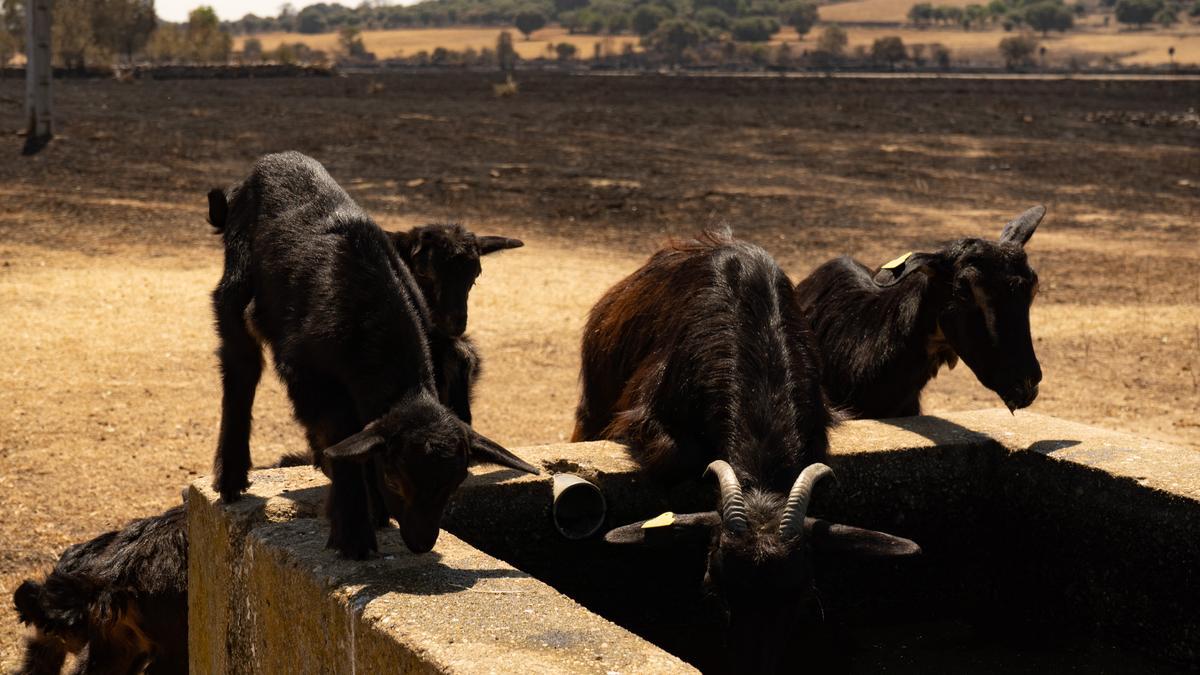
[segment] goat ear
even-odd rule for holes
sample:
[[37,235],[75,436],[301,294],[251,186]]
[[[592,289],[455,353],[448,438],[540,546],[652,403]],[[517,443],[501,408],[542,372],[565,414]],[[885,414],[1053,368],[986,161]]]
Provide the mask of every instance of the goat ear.
[[933,264],[937,258],[937,254],[923,253],[909,253],[882,265],[874,277],[876,285],[886,287],[894,285],[914,272],[920,271],[928,275],[933,275],[935,270]]
[[373,429],[365,429],[324,450],[323,456],[333,461],[347,461],[364,462],[368,460],[373,452],[384,449],[385,442],[382,436]]
[[1046,213],[1045,207],[1039,205],[1029,209],[1005,225],[999,240],[1004,243],[1015,243],[1023,247],[1030,239]]
[[400,231],[390,231],[386,233],[398,255],[403,259],[407,261],[416,253],[416,248],[419,248],[419,237],[412,232]]
[[668,512],[654,518],[633,523],[610,530],[604,537],[605,541],[612,544],[631,545],[674,545],[691,542],[706,541],[711,537],[713,530],[721,525],[721,518],[719,512],[712,511],[688,514],[676,514]]
[[502,250],[523,247],[523,241],[518,239],[498,236],[481,236],[477,238],[481,256]]
[[208,192],[208,203],[209,207],[208,222],[218,231],[225,229],[228,209],[228,203],[224,191],[219,188],[214,188]]
[[540,474],[540,470],[516,456],[499,444],[467,427],[470,441],[471,453],[472,458],[477,461],[497,464],[504,467],[536,475]]
[[13,601],[20,622],[31,625],[40,626],[47,622],[46,614],[41,601],[42,585],[32,580],[25,580],[16,590],[13,595]]
[[877,557],[905,557],[921,554],[921,547],[911,540],[881,532],[833,523],[821,519],[805,518],[806,537],[810,537],[815,550],[825,552],[850,554]]

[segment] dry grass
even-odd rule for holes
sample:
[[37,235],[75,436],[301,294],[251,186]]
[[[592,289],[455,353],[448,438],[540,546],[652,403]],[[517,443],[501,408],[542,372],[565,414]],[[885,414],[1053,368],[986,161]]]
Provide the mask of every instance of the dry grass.
[[[1099,28],[1069,32],[1064,34],[1052,33],[1041,40],[1051,64],[1062,63],[1072,56],[1110,57],[1126,65],[1161,65],[1169,62],[1168,47],[1175,46],[1175,62],[1179,64],[1200,64],[1200,28],[1190,26],[1179,30],[1120,31]],[[1000,29],[977,31],[938,28],[922,29],[907,27],[894,28],[848,26],[849,50],[859,46],[870,48],[875,39],[886,36],[899,36],[907,45],[940,43],[950,49],[954,59],[996,61],[1000,59],[998,45],[1002,39],[1012,35]],[[792,29],[781,31],[772,42],[800,42],[802,47],[812,48],[820,31],[819,26],[801,42]],[[848,5],[825,5],[821,9],[823,19],[827,21],[826,13]]]
[[[377,31],[364,31],[362,35],[365,47],[379,58],[408,57],[423,51],[430,52],[439,47],[454,51],[463,51],[469,48],[477,50],[484,48],[495,49],[498,36],[505,29],[461,27],[457,28],[404,29]],[[548,46],[566,42],[576,46],[578,58],[591,59],[595,43],[604,43],[611,53],[620,53],[626,43],[638,46],[638,37],[629,35],[613,36],[571,35],[561,27],[549,27],[533,33],[530,40],[525,40],[515,28],[506,29],[514,36],[514,48],[523,59],[549,56]],[[337,49],[337,34],[264,33],[254,36],[261,41],[265,50],[272,50],[282,43],[304,43],[313,48],[331,52]],[[245,37],[235,40],[235,49],[240,49]]]

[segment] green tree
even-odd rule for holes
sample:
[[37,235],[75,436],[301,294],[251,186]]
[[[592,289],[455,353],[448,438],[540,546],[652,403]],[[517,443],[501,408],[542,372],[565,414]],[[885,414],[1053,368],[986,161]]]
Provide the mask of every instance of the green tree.
[[191,59],[202,62],[227,62],[232,46],[232,40],[228,33],[222,31],[217,15],[211,6],[201,6],[191,11],[184,29]]
[[297,32],[304,34],[318,34],[327,32],[329,28],[324,14],[316,4],[305,8],[300,11],[295,20]]
[[918,25],[925,25],[934,21],[934,9],[931,3],[925,2],[912,5],[908,13],[908,17],[911,22]]
[[1114,8],[1115,16],[1118,22],[1135,25],[1139,28],[1152,21],[1157,13],[1162,9],[1164,4],[1162,0],[1118,0]]
[[1072,12],[1060,2],[1052,0],[1041,0],[1025,7],[1024,14],[1025,22],[1033,29],[1041,32],[1044,38],[1051,29],[1063,32],[1073,27],[1074,17]]
[[497,64],[501,72],[511,73],[515,68],[517,57],[515,50],[511,33],[507,31],[502,31],[498,36],[497,40],[496,53]]
[[514,26],[524,35],[526,40],[530,40],[532,33],[540,29],[546,25],[546,19],[542,12],[536,9],[526,9],[517,13],[514,19]]
[[23,52],[25,47],[24,43],[25,31],[24,0],[1,0],[0,5],[0,33],[5,34],[15,52]]
[[82,70],[86,68],[88,62],[97,56],[95,45],[96,41],[92,28],[92,9],[88,0],[58,0],[54,5],[52,16],[52,49],[59,62],[68,69]]
[[696,23],[687,19],[672,18],[661,22],[655,31],[644,40],[648,47],[657,52],[666,54],[671,61],[677,63],[681,61],[685,51],[699,45],[705,38],[704,29]]
[[786,24],[794,28],[800,36],[807,34],[818,20],[818,9],[814,3],[803,0],[793,0],[782,7],[782,15]]
[[697,11],[695,15],[695,20],[702,25],[715,30],[724,31],[729,30],[732,24],[732,20],[729,15],[717,8],[709,6]]
[[256,38],[246,38],[242,45],[242,58],[244,62],[251,63],[261,62],[263,58],[263,49],[261,41]]
[[338,42],[340,51],[348,57],[355,59],[373,59],[374,55],[367,51],[360,32],[356,27],[345,26],[340,29],[338,35]]
[[1033,61],[1033,56],[1036,52],[1039,44],[1037,39],[1031,34],[1024,34],[1003,38],[999,44],[999,49],[1006,63],[1006,67],[1011,70],[1032,65]]
[[845,30],[836,24],[830,24],[823,29],[817,41],[817,49],[822,52],[834,57],[841,57],[844,53],[846,47],[848,43],[848,36]]
[[563,42],[556,45],[555,50],[557,57],[559,61],[569,61],[575,58],[578,50],[574,44]]
[[781,27],[778,21],[771,17],[751,16],[740,18],[734,21],[731,32],[734,40],[740,42],[767,42]]
[[647,36],[654,32],[664,20],[669,17],[669,12],[665,9],[657,5],[642,5],[635,10],[631,18],[632,27],[635,33],[641,36]]
[[1165,6],[1155,14],[1153,21],[1164,27],[1169,27],[1179,22],[1177,10],[1172,6]]
[[92,8],[92,30],[97,46],[109,52],[120,56],[129,61],[144,48],[157,26],[157,19],[153,0],[91,0]]
[[894,68],[897,63],[907,58],[907,51],[901,38],[897,36],[886,36],[876,39],[873,43],[871,49],[871,56],[875,61],[887,63],[890,67]]

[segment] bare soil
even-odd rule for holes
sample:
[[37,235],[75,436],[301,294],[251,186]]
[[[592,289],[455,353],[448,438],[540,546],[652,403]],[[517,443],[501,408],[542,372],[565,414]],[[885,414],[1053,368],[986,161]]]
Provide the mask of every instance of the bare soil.
[[[389,229],[437,219],[461,219],[478,231],[524,237],[528,246],[489,258],[472,300],[471,329],[485,353],[485,376],[477,398],[477,428],[511,446],[561,440],[569,434],[575,398],[579,332],[587,310],[608,285],[634,269],[665,238],[727,221],[740,235],[769,249],[796,278],[830,257],[849,253],[872,265],[962,236],[996,236],[1006,218],[1040,202],[1050,213],[1028,248],[1043,281],[1032,322],[1046,381],[1032,410],[1197,446],[1200,441],[1200,132],[1185,113],[1200,100],[1200,83],[730,79],[718,78],[527,76],[514,98],[493,99],[490,76],[446,74],[292,80],[153,82],[66,81],[56,88],[60,137],[35,157],[18,157],[20,137],[8,135],[0,172],[0,510],[0,596],[7,597],[22,578],[46,570],[65,546],[176,502],[185,483],[208,473],[217,425],[219,390],[207,294],[220,275],[221,249],[204,221],[205,191],[239,178],[261,153],[295,148],[319,159]],[[275,378],[267,374],[256,404],[255,461],[265,463],[304,443]],[[961,366],[937,379],[924,397],[928,413],[1001,405]],[[0,131],[22,128],[21,82],[0,80]],[[21,633],[11,612],[0,613],[0,669],[17,665]]]

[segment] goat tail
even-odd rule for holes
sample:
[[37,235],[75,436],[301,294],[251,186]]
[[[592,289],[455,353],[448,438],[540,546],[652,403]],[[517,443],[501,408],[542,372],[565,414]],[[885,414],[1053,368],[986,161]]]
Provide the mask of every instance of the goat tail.
[[282,468],[302,466],[313,466],[314,462],[310,454],[306,452],[290,452],[282,455],[276,464],[271,468]]
[[222,234],[225,230],[229,207],[225,192],[220,188],[212,188],[208,194],[208,204],[209,208],[208,217],[208,222],[214,229],[214,234]]
[[31,580],[25,580],[16,590],[13,595],[13,601],[20,622],[37,627],[42,627],[50,622],[41,600],[43,585]]

